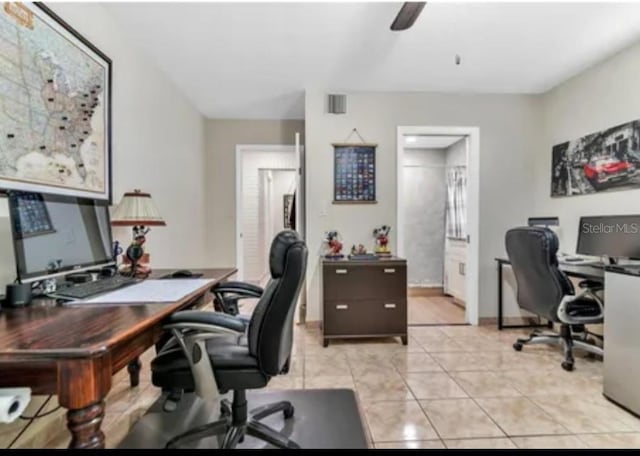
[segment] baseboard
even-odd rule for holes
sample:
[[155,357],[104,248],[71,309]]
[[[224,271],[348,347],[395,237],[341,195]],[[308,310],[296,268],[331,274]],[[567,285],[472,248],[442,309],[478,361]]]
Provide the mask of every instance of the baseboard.
[[444,296],[444,291],[443,287],[408,287],[408,297],[423,297],[440,296]]
[[[540,323],[537,317],[503,317],[502,321],[504,325],[536,325]],[[498,322],[497,317],[482,317],[478,319],[480,325],[497,326]],[[546,320],[542,319],[541,324],[545,324]]]
[[316,320],[314,321],[306,321],[304,324],[305,327],[310,329],[314,329],[321,328],[321,322],[320,320]]

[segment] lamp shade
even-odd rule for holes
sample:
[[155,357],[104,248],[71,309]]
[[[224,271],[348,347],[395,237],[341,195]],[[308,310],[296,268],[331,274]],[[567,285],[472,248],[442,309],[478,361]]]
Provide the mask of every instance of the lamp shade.
[[128,192],[124,194],[122,199],[111,215],[111,225],[116,226],[134,226],[138,225],[151,226],[165,226],[166,224],[160,215],[158,210],[153,202],[149,193],[145,193],[137,189],[132,192]]

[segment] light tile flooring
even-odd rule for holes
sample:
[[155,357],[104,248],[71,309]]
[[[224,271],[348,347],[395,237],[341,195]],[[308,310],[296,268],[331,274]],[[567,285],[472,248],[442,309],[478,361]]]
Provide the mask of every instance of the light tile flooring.
[[443,325],[452,324],[466,324],[465,309],[453,302],[453,298],[446,296],[414,296],[409,298],[408,303],[408,325],[433,324]]
[[[510,348],[515,338],[524,333],[521,329],[498,332],[494,327],[451,326],[435,327],[410,327],[409,343],[405,347],[396,339],[376,339],[357,341],[335,341],[323,349],[318,329],[296,326],[291,370],[288,375],[273,378],[270,389],[351,388],[357,392],[371,445],[380,448],[595,448],[640,447],[640,420],[607,401],[602,395],[602,362],[577,355],[575,372],[565,372],[560,368],[561,354],[554,348],[539,346],[525,347],[521,353]],[[148,364],[153,355],[151,351],[143,356],[144,367],[141,386],[129,389],[126,370],[117,375],[107,402],[107,411],[103,426],[109,447],[115,447],[135,422],[159,395],[157,389],[150,384]],[[29,426],[14,443],[13,447],[65,447],[68,442],[67,434],[59,431],[64,422],[63,410]],[[5,424],[0,429],[0,438],[5,447],[16,437],[16,428]]]

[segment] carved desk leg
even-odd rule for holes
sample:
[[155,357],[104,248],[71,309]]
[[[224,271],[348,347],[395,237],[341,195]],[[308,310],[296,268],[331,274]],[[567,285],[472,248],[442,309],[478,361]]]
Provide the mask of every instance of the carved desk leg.
[[135,387],[139,385],[140,373],[142,366],[141,360],[137,357],[128,364],[127,368],[130,378],[130,386]]
[[96,358],[63,360],[58,363],[58,392],[60,404],[67,409],[67,425],[71,435],[70,448],[105,448],[105,436],[101,429],[101,424],[104,417],[105,404],[104,400],[111,387],[111,365],[109,355]]

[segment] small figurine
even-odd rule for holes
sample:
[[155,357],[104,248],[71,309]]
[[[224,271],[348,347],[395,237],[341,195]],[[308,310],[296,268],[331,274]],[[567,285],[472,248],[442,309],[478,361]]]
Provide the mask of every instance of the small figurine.
[[145,276],[149,274],[151,270],[148,263],[148,256],[145,252],[144,247],[146,240],[146,234],[150,231],[150,227],[145,227],[141,225],[133,226],[133,239],[129,247],[126,249],[125,254],[126,261],[123,269],[121,273],[133,276]]
[[388,244],[389,242],[389,234],[391,227],[387,225],[384,225],[379,228],[375,228],[373,231],[373,235],[375,239],[376,243],[375,251],[376,255],[380,256],[387,257],[391,256],[391,252]]
[[366,255],[367,253],[365,246],[363,244],[359,244],[357,248],[356,247],[355,245],[352,246],[351,251],[351,255]]
[[325,258],[342,258],[345,256],[341,252],[343,245],[340,239],[339,233],[335,230],[326,232],[324,238],[324,242],[326,245],[325,251],[326,249]]

